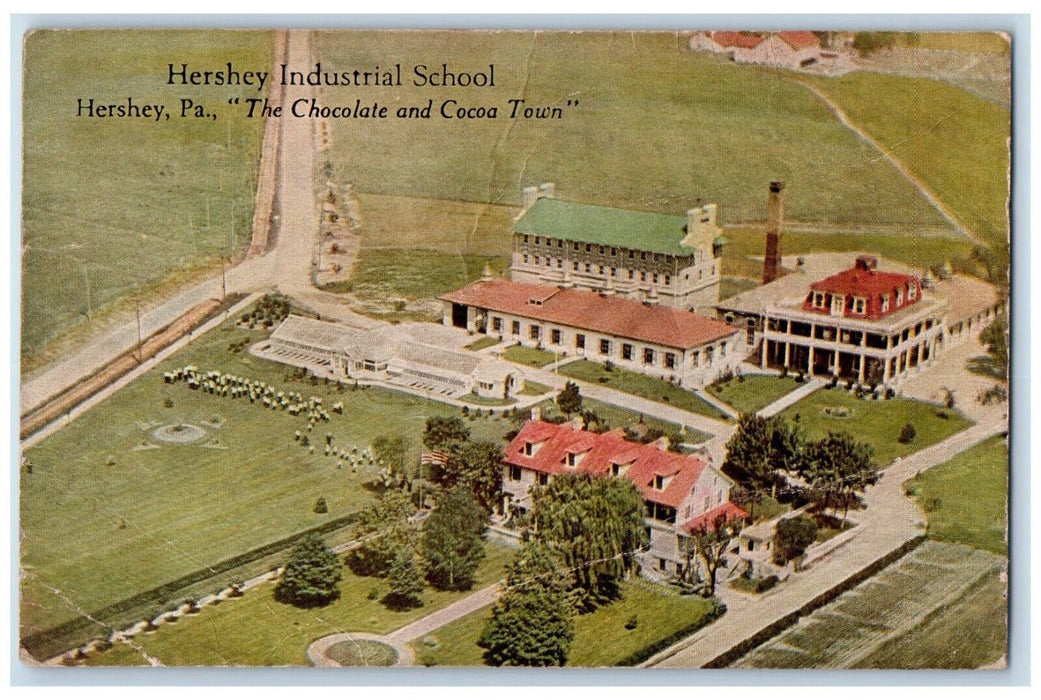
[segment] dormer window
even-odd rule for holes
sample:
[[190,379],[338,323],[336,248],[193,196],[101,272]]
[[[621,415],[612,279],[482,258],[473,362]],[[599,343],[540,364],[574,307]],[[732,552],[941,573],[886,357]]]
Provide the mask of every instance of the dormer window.
[[831,301],[831,311],[832,315],[843,315],[845,308],[845,297],[840,295],[833,295]]
[[889,310],[890,302],[890,297],[887,293],[881,296],[881,311],[884,313]]
[[579,453],[570,452],[566,454],[565,461],[566,466],[570,468],[576,468],[580,465],[586,454],[585,452]]
[[812,303],[813,307],[818,308],[824,308],[825,304],[825,294],[822,292],[813,292],[812,299]]
[[626,473],[631,465],[632,464],[612,464],[611,472],[612,476],[617,477],[623,477]]
[[523,449],[523,454],[526,456],[533,456],[537,453],[540,448],[542,443],[538,443],[526,442]]
[[853,312],[856,314],[864,314],[866,311],[866,298],[860,297],[854,297],[853,304]]
[[655,475],[653,482],[653,487],[655,490],[662,491],[667,487],[672,477],[660,475]]
[[917,295],[917,287],[914,282],[908,284],[907,292],[907,296],[908,300],[914,300]]
[[903,288],[898,288],[895,294],[896,306],[902,305],[903,301]]

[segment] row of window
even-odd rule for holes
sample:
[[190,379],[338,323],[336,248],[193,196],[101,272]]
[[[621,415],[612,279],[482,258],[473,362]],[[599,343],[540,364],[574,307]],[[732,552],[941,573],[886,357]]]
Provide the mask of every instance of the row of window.
[[767,330],[805,337],[811,337],[823,340],[834,341],[838,335],[838,342],[858,346],[864,345],[874,349],[886,349],[897,345],[932,329],[935,324],[934,319],[927,319],[889,337],[889,342],[887,346],[887,336],[875,333],[868,333],[865,340],[863,331],[842,329],[837,327],[796,321],[789,323],[787,319],[771,318],[767,321]]
[[[812,294],[812,306],[817,309],[826,309],[830,304],[831,314],[842,315],[846,310],[846,296],[834,294],[829,295],[823,292],[815,291]],[[892,294],[883,294],[879,296],[880,312],[884,313],[890,310],[891,297],[895,297],[895,308],[904,305],[904,287],[897,287]],[[851,313],[861,315],[865,314],[867,310],[867,297],[855,296],[852,299]],[[917,297],[917,286],[911,282],[906,285],[907,302],[914,301]]]
[[[608,275],[606,266],[587,263],[571,262],[572,271],[579,272],[583,270],[587,273],[594,274],[594,269],[598,269],[598,274],[602,276],[608,276],[613,278],[622,277],[618,272],[617,268],[611,267]],[[543,258],[537,255],[533,256],[523,254],[523,264],[532,264],[549,268],[563,269],[565,260],[559,258],[555,259],[548,257]],[[663,282],[666,286],[670,284],[673,276],[666,274],[651,273],[650,279],[656,284]],[[629,280],[635,281],[637,272],[629,268],[626,273]],[[639,282],[648,282],[648,273],[639,271]],[[703,274],[699,270],[699,280]]]
[[[655,365],[660,355],[665,369],[674,369],[678,367],[678,355],[670,351],[660,351],[652,347],[642,347],[639,356],[644,365]],[[711,364],[715,356],[716,346],[710,346],[702,350],[694,350],[691,354],[693,367],[699,367],[702,361],[702,354],[707,364]],[[620,356],[623,361],[635,362],[637,357],[637,348],[633,343],[620,342]],[[606,338],[599,338],[597,348],[599,355],[611,356],[615,349],[616,342]],[[563,344],[563,331],[558,328],[551,328],[549,338],[550,345],[559,346]],[[528,329],[528,339],[538,342],[542,340],[542,326],[532,323]],[[492,316],[491,327],[493,333],[502,333],[506,322],[502,317]],[[575,350],[586,350],[586,333],[575,333]],[[512,319],[510,329],[511,335],[520,336],[522,332],[521,321]],[[728,344],[724,341],[718,345],[720,357],[727,355]]]
[[[635,259],[637,251],[626,249],[620,249],[616,247],[607,247],[602,245],[584,244],[574,242],[571,247],[575,251],[579,251],[584,247],[585,252],[590,253],[596,248],[598,253],[602,255],[608,254],[613,257],[626,256],[630,259]],[[560,249],[564,248],[564,240],[523,234],[523,243],[529,243],[533,237],[533,245],[543,245]],[[641,260],[647,260],[649,255],[653,261],[664,260],[671,260],[673,256],[642,251],[638,254]]]

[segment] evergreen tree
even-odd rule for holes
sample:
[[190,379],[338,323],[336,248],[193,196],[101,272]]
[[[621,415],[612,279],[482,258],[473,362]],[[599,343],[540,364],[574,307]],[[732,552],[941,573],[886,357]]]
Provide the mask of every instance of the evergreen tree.
[[817,532],[817,524],[813,519],[807,516],[797,516],[797,517],[781,519],[777,524],[774,539],[774,548],[773,559],[775,564],[784,565],[789,561],[803,554],[808,546],[814,542]]
[[497,602],[478,642],[485,651],[484,658],[490,666],[527,666],[531,667],[562,666],[566,663],[574,633],[574,605],[567,591],[568,577],[561,572],[561,563],[550,550],[537,540],[528,540],[508,568],[505,591]]
[[572,414],[580,413],[582,409],[582,399],[578,385],[571,381],[567,381],[564,388],[561,390],[556,398],[556,402],[560,410],[570,418]]
[[843,508],[843,521],[849,509],[858,509],[864,506],[861,495],[868,486],[877,482],[880,475],[873,462],[873,449],[869,444],[857,441],[847,433],[830,432],[827,437],[809,444],[806,451],[806,466],[803,477],[809,483],[812,496],[818,508],[822,510]]
[[442,466],[435,465],[431,477],[434,482],[446,489],[460,486],[471,492],[485,511],[491,514],[501,497],[503,473],[501,447],[494,443],[483,441],[459,443],[452,449],[447,463]]
[[484,556],[483,536],[487,523],[488,516],[471,493],[463,488],[457,487],[447,492],[439,499],[436,507],[425,524],[423,532],[423,550],[427,563],[427,579],[439,590],[469,590],[473,585],[475,572]]
[[533,489],[532,534],[558,559],[569,574],[579,611],[592,611],[600,605],[620,597],[619,581],[635,570],[637,552],[647,547],[648,541],[643,516],[645,506],[641,494],[630,481],[624,479],[577,474],[559,474],[546,486]]
[[284,572],[275,590],[276,600],[304,608],[323,606],[339,598],[340,592],[338,585],[342,577],[342,567],[335,554],[328,548],[320,537],[312,534],[307,537],[296,547],[285,565]]
[[420,596],[425,587],[423,573],[417,564],[415,552],[411,547],[406,547],[397,551],[389,568],[388,575],[390,590],[382,601],[391,609],[406,610],[424,605]]

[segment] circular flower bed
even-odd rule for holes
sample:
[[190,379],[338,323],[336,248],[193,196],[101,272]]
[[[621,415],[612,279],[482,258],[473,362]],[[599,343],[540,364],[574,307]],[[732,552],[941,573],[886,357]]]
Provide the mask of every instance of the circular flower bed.
[[393,666],[398,660],[397,652],[390,646],[376,640],[346,640],[331,645],[325,652],[326,656],[343,666],[358,666],[381,667]]
[[153,437],[157,440],[168,443],[185,444],[193,443],[200,440],[206,436],[206,432],[203,428],[189,424],[181,423],[179,424],[162,426],[153,431]]
[[821,409],[822,413],[828,417],[840,419],[846,419],[851,417],[853,412],[850,408],[843,406],[826,406]]

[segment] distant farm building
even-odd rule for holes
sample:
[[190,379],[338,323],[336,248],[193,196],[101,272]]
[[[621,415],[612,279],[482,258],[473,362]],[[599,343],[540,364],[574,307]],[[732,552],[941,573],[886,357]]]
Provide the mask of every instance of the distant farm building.
[[627,441],[620,429],[598,434],[583,429],[580,419],[559,425],[537,420],[528,421],[505,449],[503,460],[503,509],[505,513],[531,510],[531,489],[534,485],[545,485],[558,474],[577,473],[628,479],[640,491],[646,506],[645,519],[651,543],[644,562],[664,573],[680,575],[685,565],[691,532],[702,527],[711,527],[717,517],[743,518],[746,513],[730,501],[731,480],[700,456],[669,453],[665,437],[647,445]]
[[361,330],[334,323],[289,315],[268,339],[252,347],[251,352],[263,358],[310,370],[337,380],[356,379],[384,383],[420,393],[460,398],[470,394],[490,398],[504,398],[519,393],[524,387],[523,375],[508,363],[423,342],[399,327],[386,326],[371,330]]
[[546,183],[539,187],[526,187],[523,192],[523,211],[513,227],[513,246],[509,276],[512,281],[561,285],[605,292],[640,301],[651,299],[674,308],[692,310],[713,305],[718,301],[720,276],[719,259],[724,240],[717,224],[717,204],[707,204],[690,209],[684,217],[586,204],[556,199],[554,184]]
[[444,324],[561,354],[561,358],[576,355],[598,362],[610,362],[620,367],[674,381],[681,386],[702,386],[713,381],[727,369],[733,370],[746,356],[741,331],[716,319],[654,303],[652,298],[643,303],[610,294],[543,284],[524,283],[487,278],[442,296]]
[[692,50],[701,50],[728,55],[736,63],[751,63],[786,68],[805,68],[821,61],[822,57],[821,42],[813,32],[806,31],[757,32],[737,31],[704,31],[694,34],[689,41],[689,45]]

